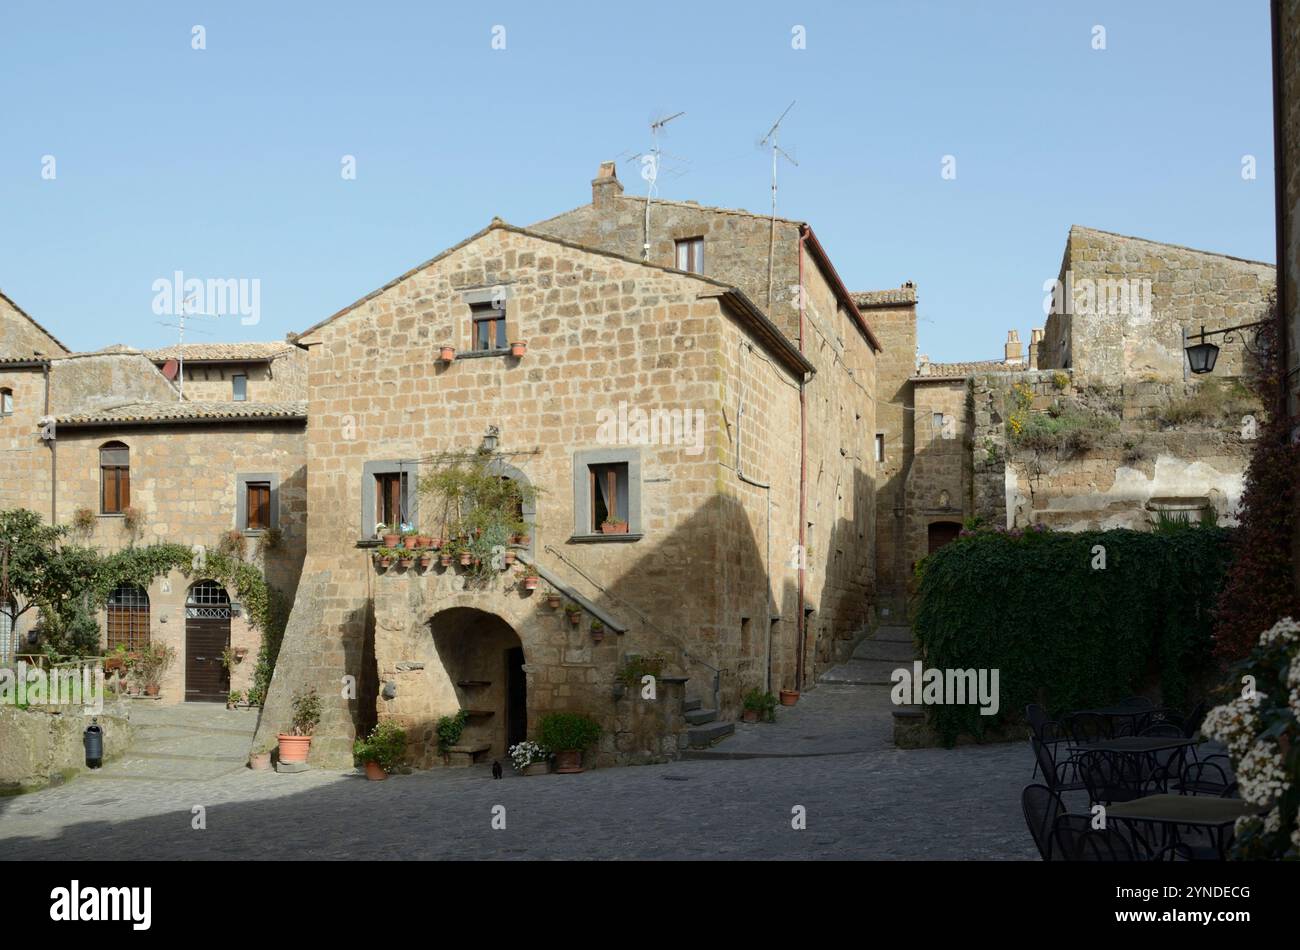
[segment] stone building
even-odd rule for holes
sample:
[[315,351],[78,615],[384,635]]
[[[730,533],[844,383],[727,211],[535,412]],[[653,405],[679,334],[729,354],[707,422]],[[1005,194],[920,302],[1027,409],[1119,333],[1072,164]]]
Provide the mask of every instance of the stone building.
[[[471,715],[461,745],[499,759],[550,710],[584,711],[601,721],[605,733],[590,762],[612,764],[671,757],[695,725],[703,742],[729,728],[746,690],[807,687],[821,667],[845,655],[870,622],[874,524],[874,465],[861,435],[874,427],[875,358],[880,346],[806,225],[783,223],[774,283],[796,280],[792,313],[779,326],[751,296],[764,297],[771,221],[740,213],[685,205],[671,218],[654,207],[648,260],[620,234],[624,210],[609,166],[593,184],[593,204],[531,229],[493,224],[301,334],[296,342],[308,352],[308,500],[312,517],[305,569],[255,746],[269,748],[287,720],[292,693],[313,685],[327,701],[311,761],[346,765],[354,734],[382,715],[405,723],[416,762],[434,764],[436,719],[465,708]],[[540,574],[544,590],[526,591],[515,570],[473,584],[456,567],[381,571],[372,560],[375,524],[391,519],[390,490],[403,519],[437,534],[437,514],[423,505],[417,485],[445,453],[474,453],[489,438],[503,474],[539,489],[521,559]],[[667,658],[656,701],[616,690],[618,669],[634,654]],[[592,518],[609,497],[629,524],[625,534],[604,534]],[[577,625],[547,603],[547,589],[582,608]],[[597,498],[594,484],[609,476],[617,487]],[[601,641],[591,635],[595,620],[610,634]],[[443,346],[455,348],[453,361],[438,359]],[[522,358],[509,352],[515,342],[527,342]],[[637,417],[662,424],[638,431]]]
[[[0,417],[0,509],[29,508],[50,522],[77,526],[71,540],[108,552],[130,545],[170,542],[213,551],[227,532],[240,531],[248,558],[261,568],[269,584],[291,599],[295,594],[306,542],[305,413],[301,375],[288,368],[302,365],[301,351],[285,344],[227,344],[220,355],[237,358],[252,379],[243,402],[231,402],[229,380],[222,395],[195,385],[184,398],[166,360],[121,345],[92,353],[71,353],[12,302],[0,296],[0,393],[5,411]],[[224,701],[230,689],[247,691],[254,663],[248,659],[227,675],[220,662],[225,645],[255,657],[262,634],[251,626],[236,597],[211,578],[172,572],[143,587],[117,589],[99,616],[106,647],[167,643],[178,657],[162,681],[161,702]],[[27,612],[14,624],[0,610],[0,662],[37,649],[38,617]]]

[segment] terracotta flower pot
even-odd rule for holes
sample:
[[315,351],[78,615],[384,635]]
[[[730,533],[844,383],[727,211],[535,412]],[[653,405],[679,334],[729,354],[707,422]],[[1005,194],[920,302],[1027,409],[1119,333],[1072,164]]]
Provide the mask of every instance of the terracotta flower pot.
[[250,756],[249,767],[253,770],[266,770],[270,768],[270,752],[262,752],[260,753],[254,753]]
[[540,577],[535,575],[529,575],[524,578],[524,586],[526,590],[535,590],[538,586],[540,582]]
[[449,363],[455,360],[455,348],[448,345],[440,346],[440,359],[444,362]]
[[628,523],[616,524],[603,523],[601,527],[602,533],[607,535],[618,534],[628,534]]
[[555,772],[562,774],[569,774],[582,772],[582,750],[563,750],[555,753]]
[[791,689],[782,689],[780,692],[780,701],[783,706],[794,706],[797,702],[800,695],[799,691]]
[[396,548],[400,542],[401,539],[399,534],[394,533],[390,534],[386,534],[382,535],[384,546],[388,548]]
[[146,685],[144,688],[144,695],[151,697],[158,697],[161,688],[157,685]]
[[382,767],[377,762],[368,761],[364,763],[365,774],[368,780],[373,781],[382,781],[387,779],[388,775]]
[[581,617],[581,611],[567,611],[566,614],[571,624],[576,627],[580,623]]
[[445,555],[440,555],[439,560],[440,565],[445,568],[451,566],[453,560],[451,556],[444,554]]
[[445,540],[440,537],[429,538],[428,547],[434,550],[441,550]]
[[433,540],[430,536],[421,535],[417,537],[417,547],[427,549],[433,547]]
[[759,711],[752,709],[744,709],[742,716],[742,720],[747,723],[757,723],[759,720]]
[[518,341],[510,344],[511,357],[522,358],[526,353],[527,345],[526,341]]
[[555,609],[559,608],[561,605],[561,598],[556,595],[550,595],[547,599],[547,603],[550,608]]
[[279,744],[279,762],[307,762],[311,741],[311,736],[298,736],[281,734],[277,736]]
[[411,567],[415,560],[411,557],[403,557],[399,558],[399,566],[407,570]]
[[590,631],[593,641],[597,643],[602,642],[605,636],[605,632],[603,628],[594,628]]
[[515,552],[507,551],[503,555],[503,561],[505,565],[509,566],[514,564],[516,560]]
[[522,547],[528,546],[530,542],[530,536],[526,534],[518,535],[513,538],[512,543]]
[[432,558],[429,556],[423,556],[418,559],[421,569],[427,570],[432,565]]
[[472,554],[468,552],[460,554],[460,564],[463,566],[470,566],[473,562],[474,558]]
[[409,535],[402,538],[403,548],[411,550],[417,549],[419,546],[419,537],[415,535]]

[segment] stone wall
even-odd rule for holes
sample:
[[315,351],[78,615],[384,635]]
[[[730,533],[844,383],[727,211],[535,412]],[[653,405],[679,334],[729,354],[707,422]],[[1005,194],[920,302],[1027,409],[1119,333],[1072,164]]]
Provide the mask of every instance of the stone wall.
[[[1175,426],[1163,421],[1172,403],[1195,393],[1197,387],[1165,382],[1130,381],[1118,386],[1080,386],[1070,374],[1054,370],[1008,374],[982,374],[971,379],[974,513],[990,522],[1015,529],[1038,523],[1065,530],[1152,527],[1162,511],[1176,517],[1197,517],[1200,504],[1212,505],[1220,524],[1234,524],[1252,440],[1231,403],[1220,418],[1188,421]],[[1082,447],[1032,448],[1017,446],[1007,433],[1007,420],[1016,409],[1014,386],[1031,395],[1030,414],[1050,413],[1062,403],[1096,412],[1110,423],[1091,427]]]
[[142,353],[122,352],[76,354],[51,360],[51,415],[59,416],[138,403],[178,401],[179,395],[175,388]]
[[51,515],[51,450],[40,438],[38,422],[45,414],[46,378],[41,368],[13,368],[0,363],[0,389],[9,389],[13,396],[13,415],[0,416],[0,498],[0,510],[22,507],[30,508],[48,519]]
[[907,536],[906,488],[915,447],[912,413],[914,408],[911,378],[916,371],[916,294],[913,288],[906,286],[898,290],[855,294],[855,301],[881,340],[882,352],[877,356],[876,421],[874,432],[863,432],[867,450],[875,458],[875,436],[883,436],[883,460],[876,463],[876,587],[884,609],[899,615],[904,610],[909,561]]
[[59,355],[67,352],[64,346],[17,307],[8,297],[0,292],[0,359],[11,358],[28,358],[39,354],[48,357]]
[[929,553],[931,524],[961,523],[972,511],[971,436],[968,388],[966,379],[918,378],[913,381],[914,403],[915,453],[906,484],[907,535],[905,548],[909,568]]
[[106,703],[103,713],[86,716],[78,706],[72,712],[55,707],[33,707],[26,710],[0,703],[0,796],[37,790],[86,772],[83,732],[96,719],[103,731],[105,761],[119,757],[130,747],[131,737],[128,704],[124,701]]
[[305,399],[306,381],[306,354],[298,347],[290,347],[270,361],[241,362],[203,362],[187,361],[184,366],[184,391],[186,400],[200,402],[233,402],[233,376],[242,375],[246,378],[246,402],[289,402]]
[[[314,684],[327,701],[311,760],[319,764],[347,764],[353,733],[375,719],[379,685],[393,657],[379,654],[375,568],[358,542],[373,531],[374,511],[361,511],[365,463],[399,460],[415,478],[438,452],[475,451],[490,425],[500,429],[499,452],[539,490],[531,550],[553,575],[628,628],[615,642],[594,646],[588,636],[562,646],[536,631],[511,595],[476,591],[467,605],[505,619],[522,641],[529,670],[529,720],[548,706],[592,712],[613,736],[623,731],[609,676],[619,655],[663,651],[691,694],[712,704],[712,667],[723,668],[722,716],[736,716],[744,687],[762,684],[768,660],[767,567],[779,618],[772,639],[774,677],[793,669],[797,616],[790,606],[797,578],[788,541],[798,533],[798,454],[776,449],[797,439],[798,389],[791,367],[707,282],[501,226],[470,239],[301,336],[309,355],[308,497],[313,520],[305,570],[255,747],[270,748],[287,718],[292,692]],[[574,475],[578,452],[634,448],[640,459],[641,537],[610,538],[576,533]],[[703,413],[703,443],[608,445],[602,441],[601,415],[620,408]],[[526,357],[469,357],[469,295],[507,287],[507,336],[529,341]],[[826,500],[815,518],[828,543],[835,538],[835,512],[867,531],[870,525],[860,506],[871,491],[853,493],[838,441],[832,463],[821,466]],[[856,623],[839,582],[823,581],[812,595],[841,626]],[[402,609],[392,629],[410,632],[431,618]],[[824,559],[829,546],[814,554],[811,574],[839,578]],[[446,341],[459,349],[453,364],[437,363],[437,346]],[[737,446],[745,475],[772,486],[771,495],[737,477]],[[836,419],[852,421],[851,402],[829,401]],[[357,699],[340,695],[343,675],[358,677]],[[382,583],[417,585],[428,582],[401,574]]]
[[[1183,379],[1185,363],[1183,329],[1191,333],[1257,321],[1265,317],[1276,280],[1276,270],[1272,265],[1075,226],[1071,227],[1058,279],[1062,288],[1058,313],[1049,315],[1038,356],[1039,369],[1072,368],[1081,383],[1117,384],[1123,380]],[[1222,347],[1216,374],[1240,375],[1250,362],[1239,341],[1229,344],[1222,337],[1212,340]]]

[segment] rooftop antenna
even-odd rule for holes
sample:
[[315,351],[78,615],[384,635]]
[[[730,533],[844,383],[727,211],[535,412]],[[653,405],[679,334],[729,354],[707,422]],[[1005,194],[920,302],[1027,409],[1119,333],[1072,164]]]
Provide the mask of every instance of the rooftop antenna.
[[[164,321],[156,321],[161,325],[179,329],[177,353],[178,371],[177,377],[178,383],[178,401],[184,401],[184,340],[186,328],[185,323],[190,304],[194,300],[195,294],[183,299],[181,304],[178,323],[168,323]],[[200,333],[206,335],[213,335],[205,331],[190,328],[192,332]],[[217,316],[201,312],[193,314],[197,316]]]
[[775,225],[777,205],[777,178],[778,156],[783,157],[797,168],[799,163],[787,152],[779,146],[779,126],[797,102],[793,100],[768,131],[759,143],[759,147],[770,147],[772,155],[771,190],[771,222],[770,227],[767,305],[770,313],[772,306],[774,250],[775,238]]
[[643,252],[643,260],[649,260],[650,252],[650,211],[652,199],[655,193],[662,157],[659,141],[660,132],[671,121],[685,114],[682,110],[672,115],[654,120],[650,127],[652,135],[652,150],[647,154],[642,156],[642,176],[647,182],[647,198],[645,212]]

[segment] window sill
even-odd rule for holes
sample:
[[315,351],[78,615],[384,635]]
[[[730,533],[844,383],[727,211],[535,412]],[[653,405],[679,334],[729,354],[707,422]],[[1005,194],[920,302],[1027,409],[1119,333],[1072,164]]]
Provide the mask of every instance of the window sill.
[[97,517],[102,518],[123,518],[126,516],[122,513],[112,513],[102,512],[97,515]]
[[592,534],[574,534],[568,539],[568,543],[629,543],[637,541],[644,537],[644,533],[634,533],[611,534],[598,533]]
[[456,361],[463,359],[488,358],[497,357],[508,357],[512,354],[509,347],[502,349],[480,350],[474,350],[456,353]]
[[357,539],[356,547],[364,549],[369,548],[376,548],[382,545],[382,539],[368,538]]

